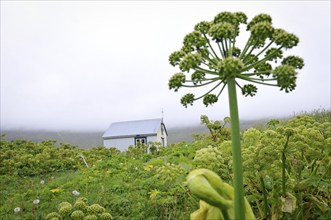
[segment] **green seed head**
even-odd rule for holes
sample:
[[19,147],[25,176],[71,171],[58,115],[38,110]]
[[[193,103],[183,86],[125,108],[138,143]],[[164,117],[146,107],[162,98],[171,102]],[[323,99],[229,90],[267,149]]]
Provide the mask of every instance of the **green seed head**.
[[74,208],[78,210],[86,211],[87,207],[87,205],[84,201],[80,200],[77,200],[74,205]]
[[102,213],[99,217],[100,219],[101,220],[112,220],[113,218],[111,214],[107,212]]
[[185,83],[186,79],[185,80],[185,75],[182,73],[177,73],[173,75],[169,81],[168,86],[169,84],[169,89],[175,89],[173,90],[178,91],[179,88],[182,87],[183,83]]
[[105,210],[105,208],[104,208],[98,204],[92,204],[92,205],[87,207],[87,213],[92,214],[99,214],[104,212]]
[[191,93],[184,95],[181,99],[181,104],[185,107],[187,107],[189,105],[193,105],[194,99],[194,95]]
[[197,31],[198,31],[203,34],[207,34],[210,28],[211,24],[210,22],[203,21],[201,22],[197,24],[196,24],[194,29]]
[[239,74],[240,74],[242,70],[244,67],[244,65],[242,61],[235,57],[228,57],[223,60],[220,60],[219,64],[218,62],[218,68],[220,76],[224,79],[230,78],[234,78]]
[[62,217],[58,214],[60,213],[54,212],[52,212],[46,215],[46,220],[56,219],[60,219]]
[[89,215],[85,216],[84,220],[98,220],[97,216],[95,215]]
[[83,211],[79,210],[75,210],[77,211],[72,212],[71,217],[73,220],[83,220],[84,219],[84,215]]

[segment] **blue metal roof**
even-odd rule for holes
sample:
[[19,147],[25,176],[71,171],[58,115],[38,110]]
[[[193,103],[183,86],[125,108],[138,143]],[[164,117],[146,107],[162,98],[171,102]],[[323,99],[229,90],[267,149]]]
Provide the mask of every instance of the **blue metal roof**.
[[128,121],[122,122],[116,122],[112,123],[110,127],[106,130],[102,137],[105,139],[110,138],[130,137],[139,135],[144,136],[156,135],[158,131],[160,128],[162,121],[162,119],[149,119],[145,120]]

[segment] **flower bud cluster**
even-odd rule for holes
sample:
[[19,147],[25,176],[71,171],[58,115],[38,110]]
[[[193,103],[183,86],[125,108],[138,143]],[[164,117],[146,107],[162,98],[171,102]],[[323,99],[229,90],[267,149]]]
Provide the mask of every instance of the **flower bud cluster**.
[[226,22],[232,24],[236,24],[236,17],[234,13],[228,12],[222,12],[218,14],[214,17],[213,24],[214,22],[214,24]]
[[219,149],[215,147],[209,146],[207,148],[203,148],[197,151],[193,160],[197,167],[202,168],[206,168],[218,173],[222,175],[222,174],[226,174],[228,173],[227,168],[227,166],[225,162],[224,157]]
[[76,210],[71,213],[71,218],[74,220],[80,220],[84,218],[84,216],[85,216],[83,211],[79,210]]
[[113,219],[110,213],[107,212],[106,209],[98,204],[93,204],[89,206],[88,203],[87,199],[84,197],[78,197],[73,206],[72,205],[71,203],[67,202],[61,202],[58,207],[58,212],[54,212],[50,213],[46,216],[46,220],[53,220],[58,219],[58,220],[69,217],[74,220],[90,219],[101,220],[109,220]]
[[257,144],[259,141],[261,136],[261,132],[258,130],[254,128],[250,128],[244,132],[243,137],[243,144],[247,147],[253,146],[257,145]]
[[193,94],[191,93],[189,93],[185,95],[181,98],[181,104],[185,107],[187,108],[188,105],[193,105],[194,99],[195,99]]
[[66,216],[70,213],[71,213],[73,207],[72,206],[69,202],[63,202],[59,204],[59,210],[58,210],[60,215],[64,217],[65,216]]
[[236,30],[232,24],[227,22],[222,22],[224,23],[218,23],[211,26],[208,33],[212,38],[214,40],[216,40],[216,42],[221,42],[223,39],[228,38],[234,38],[236,35]]
[[187,72],[191,69],[197,67],[201,64],[201,54],[197,53],[191,54],[193,53],[187,53],[180,62],[179,65],[180,70],[184,72],[187,71]]
[[96,215],[89,215],[85,216],[84,220],[97,220],[98,219]]
[[195,25],[194,29],[197,31],[198,31],[203,34],[207,34],[211,26],[211,23],[206,21],[202,21]]
[[184,173],[184,169],[179,165],[167,163],[167,164],[160,167],[156,169],[156,177],[165,182],[167,182],[166,183],[175,181],[178,177]]
[[275,62],[277,62],[277,58],[281,58],[283,57],[283,53],[282,51],[277,49],[278,48],[270,48],[270,49],[266,51],[265,57],[268,57],[268,60],[271,61],[275,60]]
[[222,12],[220,13],[214,17],[213,24],[226,23],[232,24],[235,31],[235,35],[236,37],[239,33],[239,27],[240,23],[246,23],[247,21],[247,16],[242,12],[234,12],[236,13],[228,12]]
[[235,57],[228,57],[224,59],[219,61],[218,66],[219,73],[223,80],[224,79],[231,78],[235,78],[241,72],[244,67],[244,66],[243,62],[239,59]]
[[204,96],[203,100],[203,104],[207,107],[209,105],[211,105],[217,102],[218,101],[218,97],[216,95],[212,94],[208,94]]
[[79,197],[74,204],[74,208],[78,210],[81,210],[85,212],[87,208],[88,204],[87,206],[87,199],[84,197]]
[[299,43],[299,38],[293,34],[287,33],[285,30],[281,29],[275,29],[273,34],[272,39],[276,44],[281,46],[287,49],[291,48],[295,46]]
[[[254,72],[258,74],[256,75],[258,75],[263,79],[265,74],[266,76],[270,75],[272,68],[272,66],[268,63],[264,63],[262,64],[261,64],[257,67],[255,68]],[[265,71],[270,71],[270,73],[266,73],[260,74],[257,72],[267,72]]]
[[296,85],[297,73],[293,67],[288,65],[283,65],[276,67],[272,72],[273,76],[277,79],[277,84],[280,88],[280,90],[285,90],[286,94],[287,93],[295,89]]
[[273,33],[274,29],[271,24],[272,23],[264,21],[262,22],[256,23],[253,27],[252,25],[251,31],[252,37],[256,38],[257,39],[262,39],[263,41],[268,38],[272,38],[271,37]]
[[185,83],[186,79],[185,80],[185,75],[182,73],[177,73],[175,74],[171,77],[171,78],[168,83],[169,89],[173,89],[177,92],[180,87],[182,87],[183,83]]
[[296,69],[302,69],[304,65],[304,60],[302,58],[295,56],[289,56],[283,59],[281,64],[283,65],[287,65],[291,66]]
[[256,171],[262,175],[266,175],[280,177],[281,173],[281,167],[279,159],[285,143],[285,137],[277,132],[272,130],[268,130],[261,132],[255,129],[250,129],[243,134],[244,139],[242,152],[244,160],[243,161],[243,166],[249,168],[244,171],[251,173],[251,169]]
[[247,30],[251,30],[252,27],[257,24],[263,22],[270,23],[270,24],[272,23],[272,19],[270,15],[266,14],[258,14],[260,15],[256,15],[247,25]]
[[257,92],[257,87],[251,84],[247,84],[243,86],[242,89],[242,94],[247,97],[248,96],[254,96]]
[[197,70],[199,71],[195,71],[191,76],[191,80],[192,80],[194,85],[195,85],[202,82],[203,79],[205,79],[205,73],[201,71]]
[[47,219],[45,220],[60,220],[61,218],[61,216],[56,212],[52,212],[48,214],[47,214],[45,218]]
[[185,55],[186,53],[180,50],[181,51],[176,51],[172,53],[169,57],[170,64],[173,66],[175,66],[179,64],[181,60]]
[[203,37],[199,31],[193,31],[185,36],[184,41],[183,43],[184,47],[192,48],[193,49],[192,52],[194,49],[198,49],[206,45],[208,41],[207,40],[205,37]]
[[98,204],[93,204],[87,207],[87,213],[90,214],[100,214],[104,212],[105,212],[105,208],[104,208]]

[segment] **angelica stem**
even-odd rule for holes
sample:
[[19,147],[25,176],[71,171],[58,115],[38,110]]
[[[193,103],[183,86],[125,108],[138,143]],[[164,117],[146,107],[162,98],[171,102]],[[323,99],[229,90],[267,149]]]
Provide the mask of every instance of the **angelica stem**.
[[235,219],[245,219],[244,193],[243,182],[243,177],[242,158],[241,154],[240,135],[239,117],[236,90],[236,82],[234,78],[230,78],[227,80],[228,88],[229,104],[230,108],[231,128],[232,150],[233,159],[234,181],[234,207]]
[[263,194],[264,211],[265,217],[268,218],[270,213],[270,210],[267,197],[267,193],[263,177],[260,174],[260,182]]

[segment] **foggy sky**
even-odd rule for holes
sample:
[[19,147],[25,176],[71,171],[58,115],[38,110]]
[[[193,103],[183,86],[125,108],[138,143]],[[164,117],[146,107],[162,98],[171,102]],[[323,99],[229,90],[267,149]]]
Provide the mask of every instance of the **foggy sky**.
[[[285,116],[304,111],[309,111],[320,108],[330,109],[330,1],[275,1],[271,2],[251,1],[218,1],[148,1],[144,2],[130,1],[117,2],[113,1],[45,1],[1,1],[1,129],[33,128],[38,129],[75,130],[105,130],[112,122],[163,117],[160,110],[164,110],[164,121],[168,127],[195,123],[199,123],[200,115],[204,114],[215,120],[229,116],[227,92],[223,93],[218,103],[206,109],[200,100],[191,107],[185,108],[180,104],[180,97],[193,90],[181,89],[176,93],[168,89],[168,80],[175,73],[181,71],[169,65],[168,58],[171,53],[181,48],[184,36],[193,30],[195,24],[203,20],[210,21],[221,11],[243,11],[250,19],[261,12],[272,15],[274,27],[282,28],[298,36],[301,40],[298,46],[287,51],[285,55],[297,55],[305,59],[305,67],[299,71],[296,89],[290,93],[280,92],[278,87],[259,86],[259,91],[255,97],[244,97],[238,94],[240,118],[247,119]],[[247,35],[241,33],[239,37],[241,43],[245,43]]]

